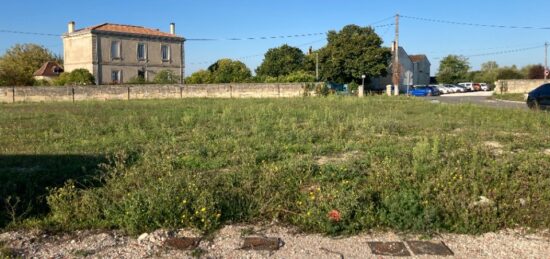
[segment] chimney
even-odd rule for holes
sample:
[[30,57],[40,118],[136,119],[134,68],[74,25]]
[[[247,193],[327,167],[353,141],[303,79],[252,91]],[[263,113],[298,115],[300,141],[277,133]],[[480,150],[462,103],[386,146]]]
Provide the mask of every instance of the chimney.
[[68,23],[68,33],[73,33],[75,28],[75,23],[76,22],[72,21]]
[[175,35],[175,23],[170,23],[170,34]]

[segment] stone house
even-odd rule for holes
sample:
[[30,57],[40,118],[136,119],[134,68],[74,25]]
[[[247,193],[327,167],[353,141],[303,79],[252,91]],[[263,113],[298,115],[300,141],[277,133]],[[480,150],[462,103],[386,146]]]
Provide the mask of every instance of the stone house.
[[[399,47],[399,61],[400,77],[399,90],[404,93],[407,89],[407,84],[416,85],[425,85],[430,83],[430,72],[431,64],[428,59],[426,55],[410,55],[401,47]],[[392,85],[392,75],[393,63],[388,69],[388,73],[386,77],[374,78],[372,81],[372,87],[376,90],[385,90],[387,85]],[[408,74],[412,74],[412,83],[406,78]],[[394,51],[392,48],[392,52]]]
[[51,61],[44,63],[38,70],[34,72],[33,77],[36,80],[44,80],[50,82],[51,82],[59,76],[64,70],[62,66],[60,66],[57,62]]
[[68,32],[63,35],[64,57],[64,66],[65,72],[70,72],[76,69],[83,68],[89,70],[94,76],[97,84],[115,84],[124,83],[136,77],[142,77],[150,82],[160,70],[169,70],[184,78],[185,60],[184,44],[185,39],[175,34],[175,23],[170,24],[170,32],[162,32],[157,29],[152,29],[139,26],[114,24],[107,23],[76,30],[74,22],[69,22],[68,27]]

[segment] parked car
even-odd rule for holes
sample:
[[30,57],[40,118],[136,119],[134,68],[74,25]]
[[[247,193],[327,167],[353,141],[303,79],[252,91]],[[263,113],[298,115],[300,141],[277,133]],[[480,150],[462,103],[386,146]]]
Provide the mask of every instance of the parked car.
[[473,83],[473,87],[474,91],[479,91],[483,90],[481,88],[481,84],[477,83]]
[[528,107],[532,109],[550,109],[550,84],[545,84],[540,86],[534,90],[528,93],[527,99],[526,102]]
[[463,93],[468,91],[467,88],[466,88],[463,86],[459,85],[455,85],[458,89],[459,87],[459,92]]
[[446,86],[451,89],[453,93],[457,93],[464,92],[465,90],[465,89],[456,85],[449,84],[447,85]]
[[440,94],[439,89],[438,91],[437,87],[431,86],[414,86],[413,88],[409,90],[409,94],[413,96],[439,96]]
[[465,88],[468,92],[470,91],[474,91],[474,83],[468,82],[470,83],[459,83],[459,85]]
[[438,85],[434,86],[431,86],[437,88],[441,94],[447,94],[452,93],[451,89],[450,89],[443,85]]
[[489,91],[489,86],[485,83],[481,83],[480,86],[481,86],[481,90],[484,91]]

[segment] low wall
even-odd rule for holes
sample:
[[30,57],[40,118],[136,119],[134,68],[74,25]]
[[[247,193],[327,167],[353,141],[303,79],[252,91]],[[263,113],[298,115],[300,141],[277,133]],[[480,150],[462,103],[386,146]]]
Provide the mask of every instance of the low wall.
[[[545,80],[540,79],[542,80],[498,80],[495,84],[495,92],[500,93],[527,93],[545,83]],[[550,82],[550,81],[546,81],[546,82]],[[501,87],[504,86],[504,88]]]
[[0,87],[0,103],[25,102],[71,101],[90,100],[119,100],[142,99],[165,99],[188,98],[265,98],[296,97],[303,96],[305,83],[294,83],[290,84],[221,84],[199,85],[135,85],[113,86],[86,86],[44,87]]

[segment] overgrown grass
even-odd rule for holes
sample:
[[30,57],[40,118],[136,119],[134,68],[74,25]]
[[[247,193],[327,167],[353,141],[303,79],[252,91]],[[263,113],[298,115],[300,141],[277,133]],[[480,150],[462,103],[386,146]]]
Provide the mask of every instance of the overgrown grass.
[[511,93],[499,94],[495,93],[493,96],[493,98],[503,100],[516,101],[520,102],[524,102],[525,100],[525,95],[522,93]]
[[[305,231],[333,234],[351,234],[374,228],[386,228],[403,231],[477,233],[511,227],[549,228],[550,221],[550,157],[543,152],[550,147],[550,116],[546,113],[517,110],[503,110],[467,105],[432,104],[421,100],[377,96],[366,98],[229,99],[196,99],[152,101],[56,103],[2,105],[0,112],[0,161],[10,166],[0,168],[0,195],[20,198],[17,213],[28,212],[22,216],[3,214],[4,224],[14,219],[22,224],[64,230],[88,228],[115,228],[134,233],[161,228],[193,227],[209,232],[229,223],[277,220],[294,225]],[[42,185],[28,184],[44,174],[54,180]],[[340,220],[331,219],[328,214],[332,209],[339,212]],[[35,159],[50,158],[55,162],[36,163]],[[9,164],[12,157],[25,158]],[[485,196],[490,202],[478,202]],[[40,189],[29,191],[26,186]]]

